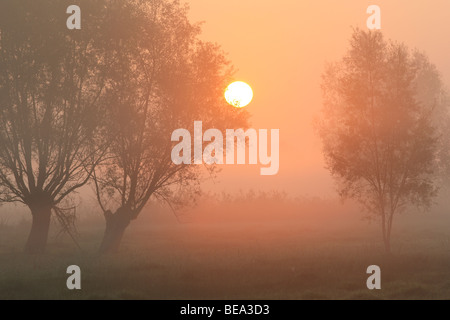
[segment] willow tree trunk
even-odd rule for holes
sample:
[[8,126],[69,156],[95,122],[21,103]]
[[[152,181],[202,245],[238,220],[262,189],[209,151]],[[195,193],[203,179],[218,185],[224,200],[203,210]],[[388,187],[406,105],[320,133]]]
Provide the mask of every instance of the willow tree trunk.
[[391,254],[391,235],[392,225],[393,215],[387,217],[387,220],[385,215],[383,212],[381,220],[382,227],[383,239],[385,250],[385,251],[388,255]]
[[33,254],[44,253],[47,243],[49,231],[51,215],[52,205],[41,205],[30,206],[32,217],[32,224],[29,236],[25,246],[25,252],[28,253]]
[[385,249],[386,254],[390,254],[390,237],[388,233],[387,223],[386,218],[386,216],[384,212],[382,212],[381,217],[381,223],[382,229],[383,241]]
[[384,242],[385,248],[386,253],[389,254],[391,253],[391,248],[390,237],[388,236],[385,240]]
[[105,212],[106,226],[104,235],[99,250],[99,254],[105,254],[114,253],[118,251],[123,235],[131,220],[131,213],[129,209],[123,208],[119,208],[114,214],[110,211]]

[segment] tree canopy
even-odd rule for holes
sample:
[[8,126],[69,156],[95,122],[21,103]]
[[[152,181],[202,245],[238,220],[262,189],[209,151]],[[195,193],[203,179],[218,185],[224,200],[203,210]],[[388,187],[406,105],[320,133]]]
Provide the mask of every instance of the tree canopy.
[[[0,5],[0,200],[4,202],[20,202],[32,209],[33,225],[27,244],[28,252],[40,252],[45,248],[50,220],[50,212],[76,190],[86,184],[95,165],[102,157],[104,146],[99,140],[98,125],[101,121],[101,99],[106,83],[104,73],[105,51],[98,46],[99,34],[94,32],[93,28],[86,27],[85,34],[70,32],[66,29],[65,3],[60,1],[50,1],[43,2],[19,0],[21,1],[2,1]],[[87,8],[93,9],[85,16],[98,15],[103,8],[85,2]]]
[[319,132],[323,142],[323,150],[327,166],[337,183],[340,196],[357,199],[371,213],[380,217],[386,250],[390,251],[390,238],[394,214],[412,205],[428,207],[437,191],[436,177],[439,167],[439,163],[443,161],[445,145],[442,135],[444,124],[448,119],[448,101],[438,72],[423,53],[409,49],[403,44],[386,40],[380,31],[363,31],[356,29],[352,36],[349,49],[342,61],[329,65],[323,76],[323,86],[324,105],[319,126]]

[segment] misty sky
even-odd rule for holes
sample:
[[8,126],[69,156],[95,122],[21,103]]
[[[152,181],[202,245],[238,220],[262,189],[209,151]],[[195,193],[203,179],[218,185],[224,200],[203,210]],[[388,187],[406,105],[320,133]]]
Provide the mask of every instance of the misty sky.
[[300,1],[294,0],[267,1],[255,0],[231,0],[225,1],[189,0],[191,21],[203,21],[203,39],[219,43],[227,53],[237,69],[236,78],[252,85],[254,92],[254,101],[247,107],[252,116],[252,128],[280,129],[280,170],[277,176],[259,176],[259,165],[241,167],[229,166],[224,168],[217,184],[207,184],[212,190],[261,189],[269,190],[274,189],[284,190],[294,195],[335,196],[332,179],[324,168],[319,140],[315,134],[312,123],[321,105],[320,77],[326,63],[339,59],[345,52],[353,27],[366,28],[366,8],[372,4],[380,5],[382,14],[382,31],[387,37],[404,42],[409,46],[426,52],[441,72],[446,85],[450,84],[450,45],[447,19],[450,14],[450,2],[446,0],[428,2],[422,1],[369,1],[353,0],[349,1],[313,0]]

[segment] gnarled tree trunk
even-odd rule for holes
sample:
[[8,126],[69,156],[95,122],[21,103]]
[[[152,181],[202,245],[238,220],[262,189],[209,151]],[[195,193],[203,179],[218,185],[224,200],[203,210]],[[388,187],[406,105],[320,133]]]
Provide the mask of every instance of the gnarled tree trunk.
[[48,238],[50,223],[52,206],[50,205],[41,204],[39,205],[30,206],[31,211],[32,215],[32,224],[30,233],[27,241],[25,247],[25,252],[27,253],[34,254],[43,253],[46,247]]
[[131,219],[131,212],[129,209],[121,207],[114,214],[109,210],[105,212],[106,226],[104,236],[99,250],[99,254],[105,254],[114,253],[118,251],[124,232],[130,223]]

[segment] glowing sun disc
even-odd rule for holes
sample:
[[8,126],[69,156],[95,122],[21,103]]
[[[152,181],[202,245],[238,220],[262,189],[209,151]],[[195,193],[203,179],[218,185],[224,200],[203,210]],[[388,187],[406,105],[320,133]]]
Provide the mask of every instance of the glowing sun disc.
[[225,92],[225,98],[227,102],[231,105],[235,107],[240,108],[247,106],[251,102],[253,98],[253,92],[251,88],[247,83],[241,81],[237,81],[230,84],[227,88]]

